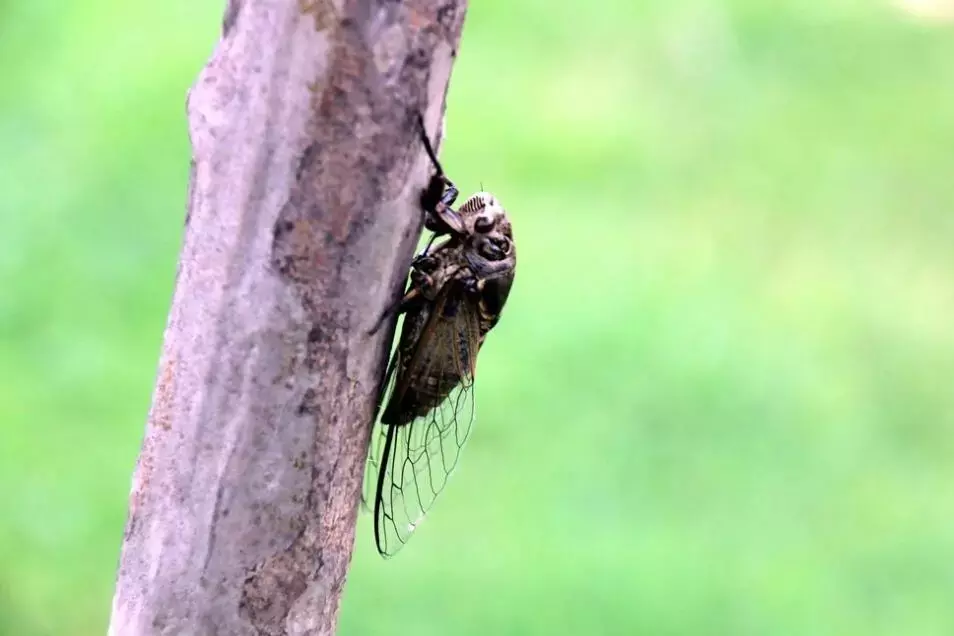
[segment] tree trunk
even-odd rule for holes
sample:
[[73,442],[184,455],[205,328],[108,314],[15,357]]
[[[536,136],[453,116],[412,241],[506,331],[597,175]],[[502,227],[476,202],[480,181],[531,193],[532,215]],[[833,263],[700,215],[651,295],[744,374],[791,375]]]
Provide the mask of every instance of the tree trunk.
[[422,112],[432,138],[438,137],[449,76],[464,17],[466,0],[229,0],[219,45],[189,94],[188,109],[193,155],[186,228],[148,425],[133,480],[109,633],[116,636],[169,635],[332,634],[352,549],[366,449],[394,326],[367,335],[385,308],[399,297],[422,224],[418,198],[431,170],[418,135],[416,113]]

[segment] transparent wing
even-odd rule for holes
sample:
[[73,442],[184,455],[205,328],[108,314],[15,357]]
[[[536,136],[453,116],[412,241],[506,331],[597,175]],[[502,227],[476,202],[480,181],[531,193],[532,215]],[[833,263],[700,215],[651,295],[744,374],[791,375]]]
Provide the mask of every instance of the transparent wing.
[[452,318],[444,318],[439,306],[434,313],[435,324],[429,325],[419,346],[427,348],[423,355],[416,355],[404,378],[391,377],[388,392],[388,399],[406,383],[422,384],[444,370],[440,366],[452,364],[460,380],[442,401],[425,414],[404,425],[392,426],[378,424],[374,431],[368,458],[364,490],[365,501],[373,507],[377,548],[384,557],[392,556],[406,543],[448,481],[459,461],[460,453],[470,434],[475,420],[474,381],[474,362],[479,344],[479,330],[475,307],[463,303]]

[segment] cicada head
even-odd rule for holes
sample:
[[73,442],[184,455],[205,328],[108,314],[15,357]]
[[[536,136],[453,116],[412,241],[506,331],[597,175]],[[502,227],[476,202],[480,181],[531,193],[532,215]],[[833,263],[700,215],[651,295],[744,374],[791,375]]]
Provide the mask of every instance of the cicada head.
[[503,268],[514,268],[516,258],[512,227],[505,209],[490,192],[478,192],[469,198],[458,210],[464,226],[465,241],[469,259],[476,270],[488,269],[498,271]]

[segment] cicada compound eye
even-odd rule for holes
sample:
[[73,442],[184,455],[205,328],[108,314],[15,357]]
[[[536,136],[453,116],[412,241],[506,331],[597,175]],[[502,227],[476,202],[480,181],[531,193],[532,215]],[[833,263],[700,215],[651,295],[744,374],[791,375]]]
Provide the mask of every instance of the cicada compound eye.
[[491,214],[483,213],[475,219],[474,226],[475,230],[480,233],[486,233],[492,230],[495,225],[495,219]]

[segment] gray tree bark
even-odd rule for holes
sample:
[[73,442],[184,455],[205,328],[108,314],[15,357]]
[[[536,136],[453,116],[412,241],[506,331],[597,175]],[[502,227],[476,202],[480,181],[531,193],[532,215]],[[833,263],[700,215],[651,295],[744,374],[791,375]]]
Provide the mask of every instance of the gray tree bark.
[[229,0],[220,43],[189,93],[188,110],[193,158],[185,233],[149,420],[133,480],[109,633],[116,636],[167,635],[332,634],[352,549],[365,454],[393,328],[367,335],[384,309],[399,297],[422,225],[418,197],[431,171],[418,136],[415,114],[422,111],[432,137],[438,136],[449,77],[467,0]]

